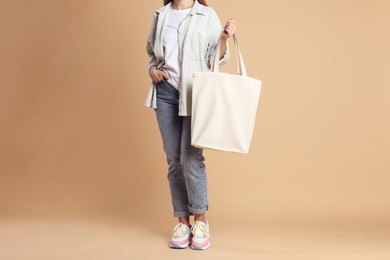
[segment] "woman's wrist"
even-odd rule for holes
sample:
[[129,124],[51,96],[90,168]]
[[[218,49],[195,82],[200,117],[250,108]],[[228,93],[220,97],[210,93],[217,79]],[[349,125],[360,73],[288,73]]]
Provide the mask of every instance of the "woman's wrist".
[[149,69],[149,73],[150,75],[152,71],[155,67],[156,68],[158,67],[156,65],[152,65]]

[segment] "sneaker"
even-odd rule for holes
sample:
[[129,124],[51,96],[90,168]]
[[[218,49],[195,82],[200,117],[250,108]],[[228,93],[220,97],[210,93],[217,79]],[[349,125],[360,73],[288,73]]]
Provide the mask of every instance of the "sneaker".
[[190,242],[190,233],[191,235],[190,229],[185,224],[179,223],[173,229],[173,234],[169,245],[171,248],[175,248],[180,249],[187,248]]
[[197,250],[201,250],[208,249],[210,246],[210,237],[208,221],[204,222],[198,220],[193,223],[193,224],[191,228],[191,232],[193,235],[192,239],[191,248]]

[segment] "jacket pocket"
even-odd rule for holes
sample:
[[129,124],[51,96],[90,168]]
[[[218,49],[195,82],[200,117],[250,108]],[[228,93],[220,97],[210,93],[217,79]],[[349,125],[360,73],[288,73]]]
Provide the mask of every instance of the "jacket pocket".
[[193,31],[189,36],[189,39],[188,44],[190,45],[189,52],[189,57],[197,60],[202,61],[204,60],[205,46],[203,46],[203,38],[202,33],[197,31]]

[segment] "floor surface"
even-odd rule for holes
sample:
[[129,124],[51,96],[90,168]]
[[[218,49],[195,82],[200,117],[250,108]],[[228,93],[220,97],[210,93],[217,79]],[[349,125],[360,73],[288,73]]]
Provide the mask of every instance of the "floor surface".
[[212,238],[211,248],[204,251],[195,251],[189,248],[185,249],[171,249],[167,246],[172,227],[145,223],[138,221],[118,221],[114,219],[99,220],[83,219],[29,218],[0,218],[0,260],[95,260],[164,259],[222,259],[227,260],[231,259],[298,260],[390,260],[390,233],[388,229],[382,229],[371,230],[366,228],[358,229],[309,225],[305,226],[301,225],[260,225],[245,224],[233,226],[226,224],[210,223],[210,230]]

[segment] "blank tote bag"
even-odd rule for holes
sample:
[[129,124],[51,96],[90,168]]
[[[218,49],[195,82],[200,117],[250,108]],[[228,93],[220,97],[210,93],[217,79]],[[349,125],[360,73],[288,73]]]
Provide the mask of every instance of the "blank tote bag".
[[236,53],[238,75],[219,72],[220,40],[217,46],[214,60],[211,71],[205,72],[197,72],[193,74],[191,143],[195,147],[212,149],[229,152],[248,153],[253,134],[257,109],[261,91],[262,81],[247,76],[244,62],[239,47],[237,36],[235,33],[233,37]]

